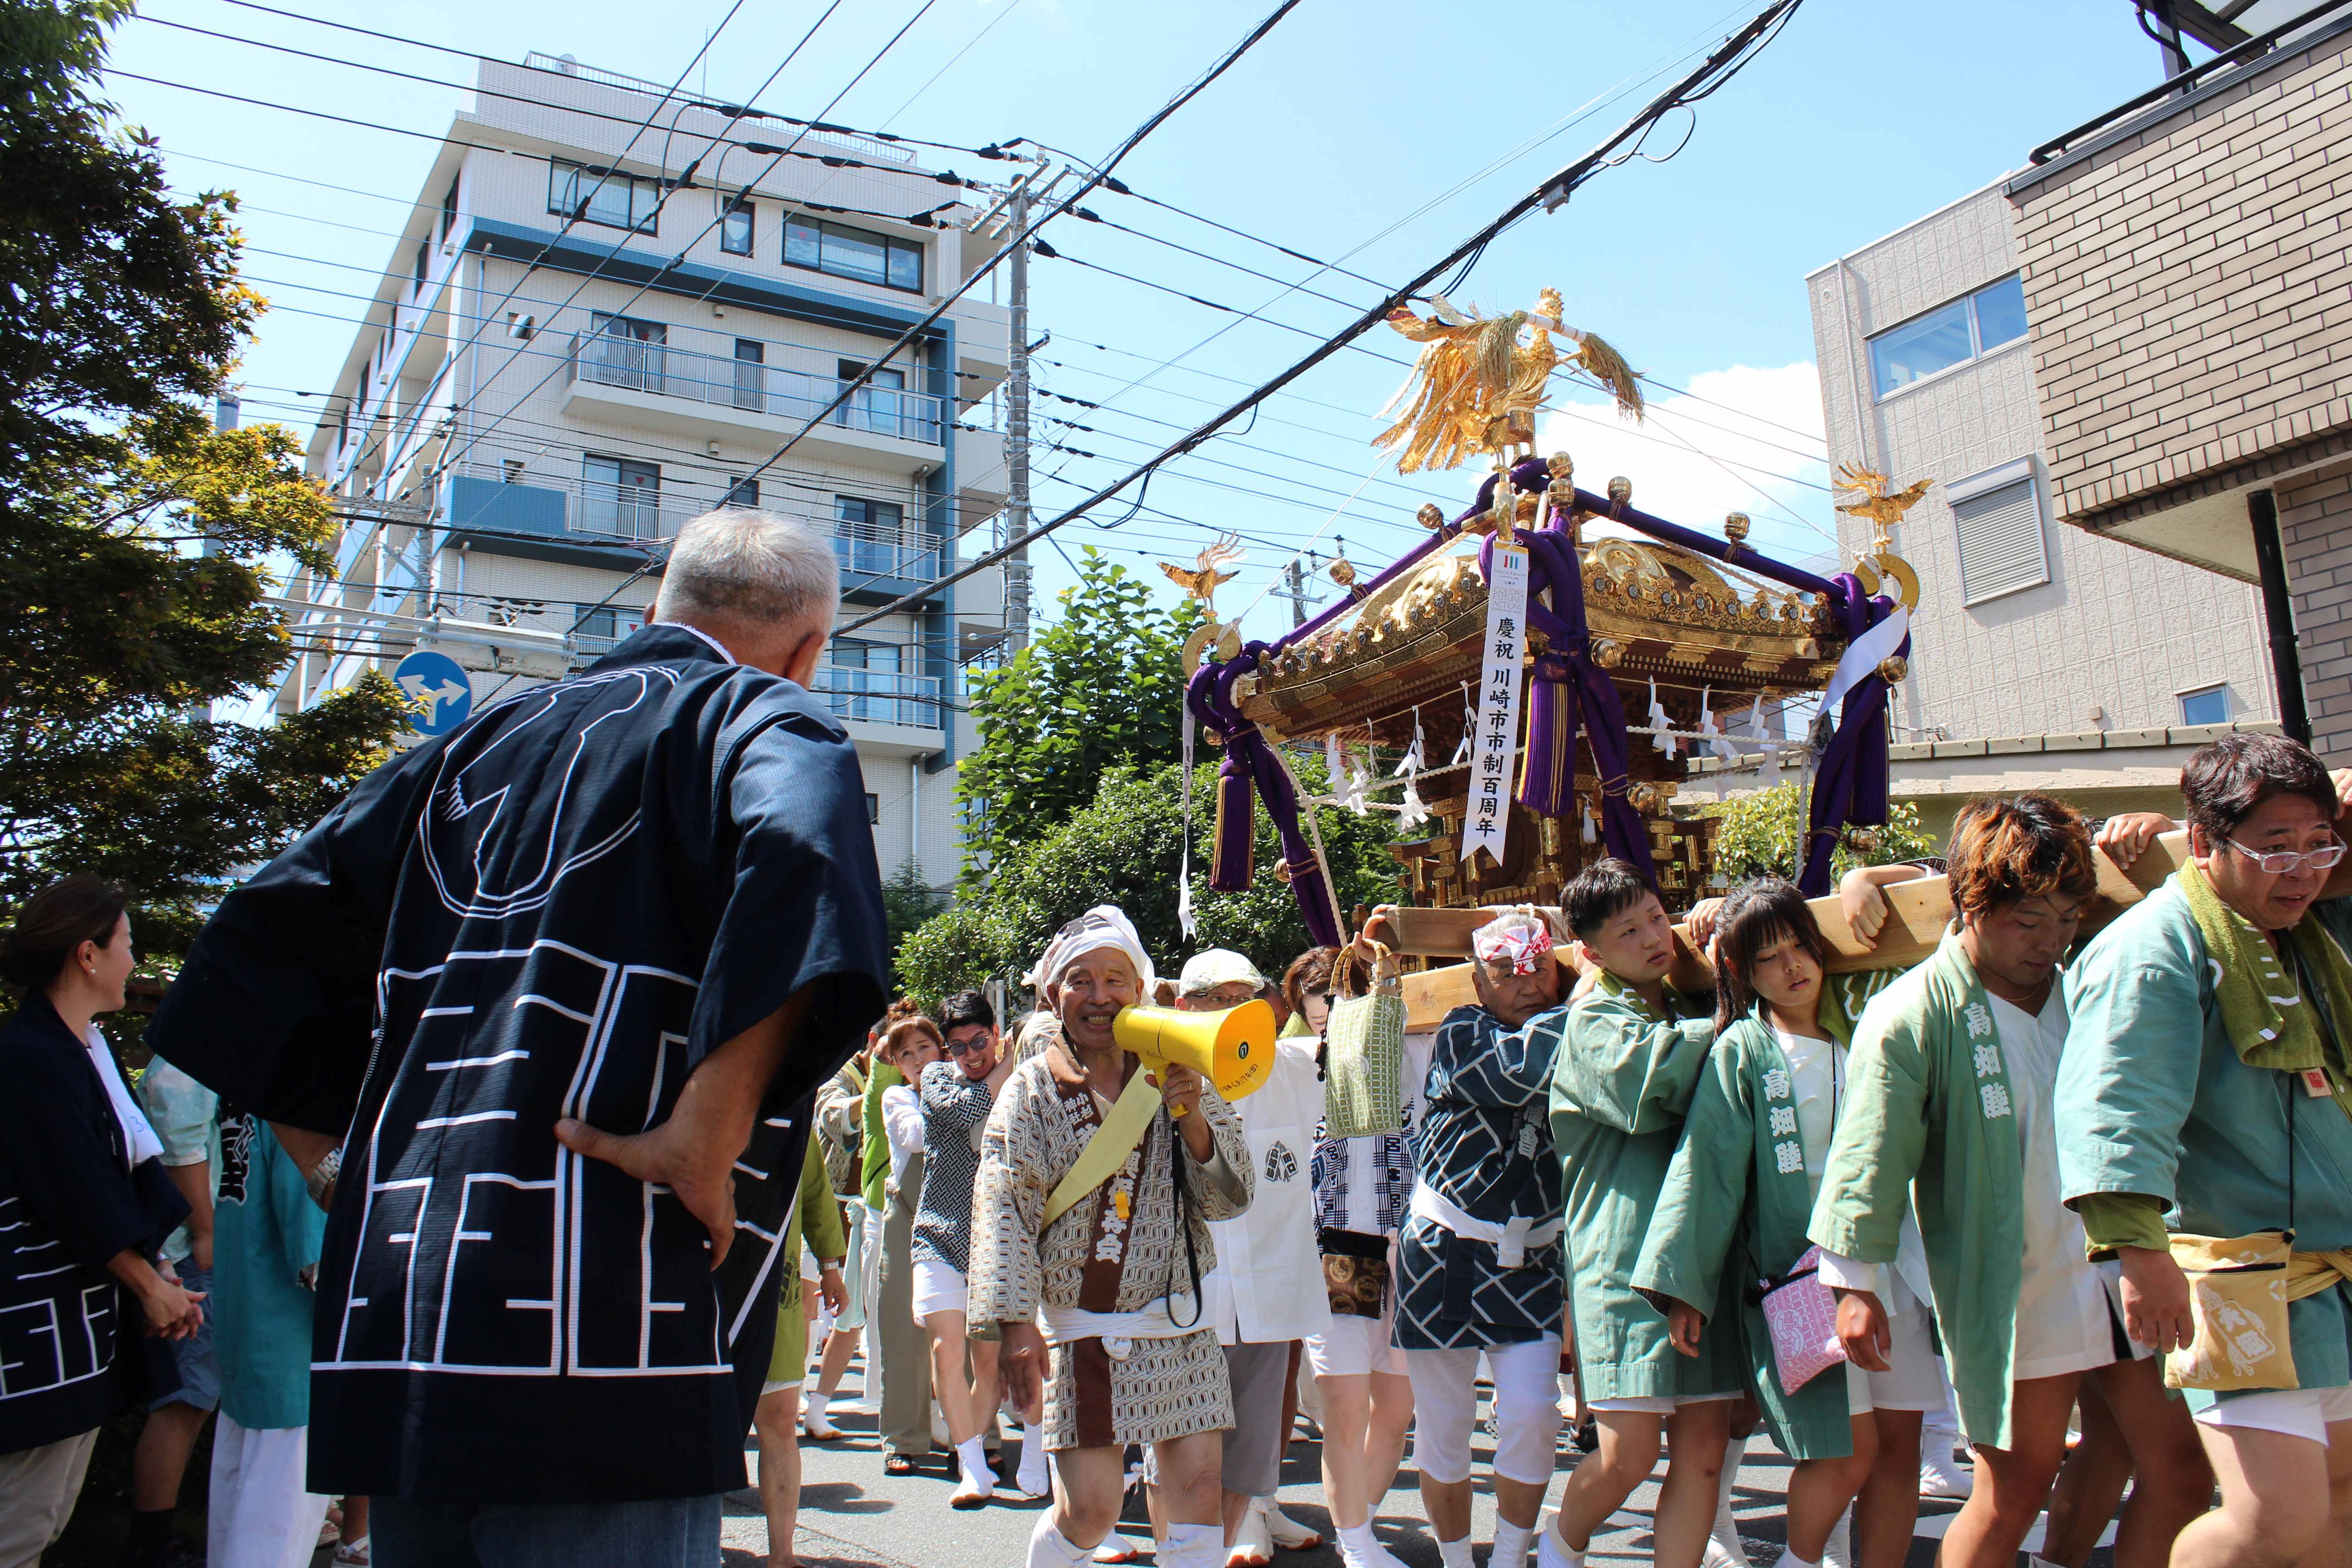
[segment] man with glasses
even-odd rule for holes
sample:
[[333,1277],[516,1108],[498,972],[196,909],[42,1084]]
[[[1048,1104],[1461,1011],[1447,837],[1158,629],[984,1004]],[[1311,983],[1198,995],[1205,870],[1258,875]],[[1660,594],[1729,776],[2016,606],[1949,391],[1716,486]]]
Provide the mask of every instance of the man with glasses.
[[[2170,1372],[2184,1390],[2221,1487],[2221,1505],[2181,1531],[2170,1560],[2180,1568],[2234,1568],[2340,1561],[2352,1527],[2352,1116],[2347,1029],[2352,1029],[2352,909],[2323,894],[2346,851],[2337,778],[2304,747],[2278,737],[2236,733],[2196,753],[2184,772],[2191,861],[2094,940],[2071,974],[2071,1028],[2056,1096],[2063,1191],[2081,1214],[2093,1255],[2120,1257],[2125,1328],[2133,1339],[2172,1354]],[[2232,1299],[2245,1282],[2270,1299],[2270,1320]]]

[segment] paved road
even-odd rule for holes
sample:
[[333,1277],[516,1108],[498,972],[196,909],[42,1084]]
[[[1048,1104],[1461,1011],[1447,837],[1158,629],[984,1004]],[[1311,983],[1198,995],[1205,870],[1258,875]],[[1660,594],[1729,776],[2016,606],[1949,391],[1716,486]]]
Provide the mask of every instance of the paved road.
[[[915,1478],[883,1478],[872,1416],[849,1401],[861,1373],[854,1367],[832,1412],[845,1436],[831,1444],[803,1444],[803,1493],[795,1545],[801,1563],[818,1568],[910,1565],[914,1568],[1020,1568],[1039,1503],[993,1503],[981,1510],[957,1512],[947,1506],[954,1478],[946,1455],[939,1455]],[[1734,1506],[1753,1563],[1770,1564],[1784,1542],[1781,1500],[1790,1462],[1759,1435],[1740,1472]],[[1420,1507],[1411,1456],[1376,1520],[1378,1536],[1411,1568],[1439,1568],[1439,1556]],[[1640,1489],[1595,1542],[1591,1563],[1647,1563],[1651,1550],[1651,1513],[1658,1490],[1654,1480]],[[1283,1473],[1282,1505],[1296,1517],[1327,1532],[1330,1522],[1321,1502],[1316,1444],[1304,1438],[1293,1443]],[[753,1491],[730,1496],[723,1537],[728,1568],[761,1568],[767,1533]],[[1923,1502],[1921,1530],[1906,1568],[1932,1568],[1937,1540],[1956,1503]],[[1494,1515],[1484,1467],[1488,1453],[1480,1446],[1474,1541],[1491,1539]],[[1337,1550],[1328,1545],[1308,1552],[1277,1553],[1276,1568],[1339,1568]],[[1148,1545],[1149,1531],[1139,1505],[1129,1510],[1129,1532]],[[1562,1437],[1562,1469],[1578,1457]],[[2095,1553],[2091,1568],[2110,1568],[2105,1550]],[[748,1457],[756,1477],[756,1451]]]

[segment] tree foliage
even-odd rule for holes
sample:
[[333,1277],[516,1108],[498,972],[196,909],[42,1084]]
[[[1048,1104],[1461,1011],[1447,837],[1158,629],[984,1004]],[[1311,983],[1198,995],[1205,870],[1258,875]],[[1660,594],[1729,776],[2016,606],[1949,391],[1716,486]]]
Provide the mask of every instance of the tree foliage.
[[[916,861],[910,855],[883,885],[882,895],[887,945],[894,954],[908,935],[950,907],[952,901],[948,894],[929,885]],[[904,988],[904,979],[894,972],[892,985],[894,994]]]
[[[1115,903],[1129,916],[1155,960],[1171,972],[1186,957],[1209,946],[1244,952],[1270,976],[1312,944],[1289,889],[1272,872],[1281,855],[1270,817],[1261,805],[1256,815],[1255,881],[1244,893],[1217,893],[1206,886],[1213,825],[1213,766],[1196,770],[1192,878],[1198,935],[1188,942],[1177,919],[1178,880],[1182,844],[1181,768],[1171,763],[1142,771],[1122,763],[1105,772],[1089,801],[1058,825],[1005,853],[987,884],[918,930],[898,946],[896,963],[908,989],[930,1002],[992,977],[1016,977],[1027,970],[1058,926],[1097,903]],[[1383,848],[1392,836],[1390,819],[1322,807],[1317,816],[1342,910],[1395,899],[1397,865]],[[1295,764],[1308,790],[1321,788],[1320,762],[1304,758]]]
[[[1797,784],[1787,783],[1705,807],[1702,815],[1720,819],[1714,847],[1716,869],[1730,879],[1769,874],[1794,879],[1801,868],[1800,848],[1805,827],[1804,799]],[[1860,853],[1843,843],[1833,858],[1833,872],[1840,877],[1857,865],[1886,864],[1935,855],[1935,844],[1921,828],[1916,805],[1898,802],[1891,805],[1888,823],[1876,829],[1876,843],[1868,851]]]
[[1171,609],[1157,605],[1146,583],[1087,546],[1079,583],[1060,597],[1061,612],[1007,666],[975,681],[971,700],[980,742],[959,768],[959,795],[975,826],[970,837],[963,887],[975,889],[1010,851],[1036,840],[1094,798],[1108,770],[1123,765],[1146,770],[1178,759],[1181,707],[1181,648],[1201,614],[1190,599]]
[[9,154],[0,161],[0,909],[69,869],[90,869],[127,882],[140,901],[142,946],[173,951],[192,932],[197,901],[230,868],[269,854],[375,765],[407,710],[379,675],[266,731],[212,722],[208,706],[272,679],[293,652],[281,617],[261,601],[277,559],[330,571],[335,525],[326,496],[302,472],[299,442],[279,426],[217,432],[204,404],[226,387],[263,300],[238,280],[233,196],[171,197],[152,138],[118,128],[92,91],[109,26],[130,12],[126,0],[0,0],[0,114]]

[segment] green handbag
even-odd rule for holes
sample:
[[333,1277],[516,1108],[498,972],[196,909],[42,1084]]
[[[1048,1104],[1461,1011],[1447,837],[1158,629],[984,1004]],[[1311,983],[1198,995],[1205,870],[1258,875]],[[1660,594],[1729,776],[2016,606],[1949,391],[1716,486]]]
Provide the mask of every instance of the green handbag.
[[1327,1137],[1344,1138],[1402,1131],[1403,1124],[1402,1078],[1406,1014],[1399,982],[1385,948],[1377,951],[1370,989],[1364,995],[1333,998],[1326,1028],[1325,1118]]

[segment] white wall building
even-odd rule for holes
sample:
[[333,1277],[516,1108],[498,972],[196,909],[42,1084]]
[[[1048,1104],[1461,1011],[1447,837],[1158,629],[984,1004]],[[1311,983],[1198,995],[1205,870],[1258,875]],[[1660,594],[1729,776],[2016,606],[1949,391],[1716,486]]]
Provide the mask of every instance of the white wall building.
[[975,741],[963,700],[969,668],[1005,652],[1007,584],[1025,598],[1025,563],[939,583],[999,537],[1007,466],[992,395],[1007,374],[1008,310],[967,297],[823,421],[802,427],[989,253],[961,230],[963,195],[898,143],[669,99],[661,86],[535,54],[521,66],[483,61],[473,110],[455,115],[308,448],[310,467],[348,509],[333,576],[296,580],[298,658],[274,697],[280,710],[301,707],[422,643],[459,657],[478,704],[593,659],[636,623],[658,587],[657,545],[690,517],[730,500],[808,518],[833,532],[844,575],[844,619],[914,594],[915,607],[833,643],[816,683],[856,741],[885,877],[911,858],[932,887],[951,883],[961,863],[953,769]]
[[[2195,747],[2233,723],[2272,728],[2277,711],[2258,598],[2252,586],[2074,529],[2051,527],[2050,489],[2011,203],[1997,182],[1815,271],[1808,280],[1831,462],[1881,470],[1897,488],[1925,478],[1936,481],[1895,532],[1894,548],[1915,566],[1922,584],[1908,677],[1896,696],[1894,789],[1939,831],[1967,797],[2026,788],[2055,789],[2093,815],[2175,801],[2179,767]],[[1870,524],[1841,515],[1841,545],[1848,559],[1870,546]]]

